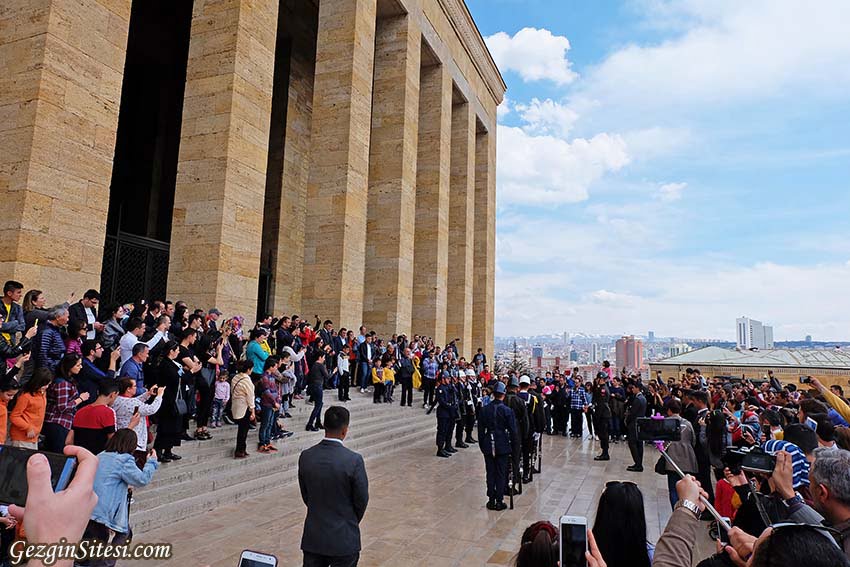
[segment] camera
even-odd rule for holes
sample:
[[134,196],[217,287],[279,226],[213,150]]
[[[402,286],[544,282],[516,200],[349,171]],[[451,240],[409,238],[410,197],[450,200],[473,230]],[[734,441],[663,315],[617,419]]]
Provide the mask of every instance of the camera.
[[638,418],[637,422],[638,438],[641,441],[677,441],[681,439],[681,429],[680,420],[676,418],[652,419],[654,418]]
[[812,383],[812,379],[811,376],[800,376],[799,379],[799,383],[802,384],[808,384]]
[[760,447],[747,448],[727,447],[727,451],[722,458],[723,465],[734,475],[740,474],[741,470],[752,472],[759,472],[769,474],[773,472],[776,462],[776,458],[774,454],[763,451]]

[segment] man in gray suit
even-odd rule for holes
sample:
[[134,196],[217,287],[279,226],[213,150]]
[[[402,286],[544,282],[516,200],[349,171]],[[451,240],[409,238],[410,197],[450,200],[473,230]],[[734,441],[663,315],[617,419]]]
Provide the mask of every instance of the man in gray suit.
[[302,498],[307,507],[307,511],[301,545],[304,557],[303,567],[354,567],[358,564],[361,547],[359,524],[365,513],[368,502],[368,481],[362,456],[344,447],[343,441],[349,431],[350,413],[345,407],[331,406],[324,415],[325,438],[318,444],[302,452],[299,459],[298,477]]

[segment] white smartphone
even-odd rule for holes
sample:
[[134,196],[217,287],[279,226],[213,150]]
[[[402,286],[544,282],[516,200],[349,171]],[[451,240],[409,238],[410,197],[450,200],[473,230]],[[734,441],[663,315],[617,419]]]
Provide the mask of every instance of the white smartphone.
[[277,560],[276,556],[248,550],[244,550],[241,555],[238,567],[277,567]]
[[559,526],[560,567],[586,567],[586,553],[588,549],[587,536],[587,521],[586,517],[574,516],[565,516],[560,517]]

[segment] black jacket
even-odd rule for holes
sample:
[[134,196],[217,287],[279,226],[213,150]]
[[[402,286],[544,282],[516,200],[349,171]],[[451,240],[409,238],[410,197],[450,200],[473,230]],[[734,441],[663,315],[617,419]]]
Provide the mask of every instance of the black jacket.
[[302,452],[298,464],[298,478],[302,499],[307,507],[307,511],[300,548],[307,552],[328,556],[351,555],[360,552],[361,544],[359,524],[365,513],[368,503],[368,480],[362,456],[335,441],[326,439]]
[[[87,332],[93,330],[93,325],[87,322],[88,320],[85,308],[80,300],[79,301],[69,306],[69,320],[71,324],[75,321],[80,321],[87,324],[86,325]],[[97,309],[92,307],[92,311],[96,321],[97,319]]]

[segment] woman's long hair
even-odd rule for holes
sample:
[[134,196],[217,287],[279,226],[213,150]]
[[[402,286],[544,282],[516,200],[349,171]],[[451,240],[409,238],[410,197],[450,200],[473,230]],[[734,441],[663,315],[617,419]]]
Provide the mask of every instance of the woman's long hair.
[[600,551],[608,567],[651,567],[647,547],[646,524],[643,495],[635,483],[629,482],[612,481],[607,483],[599,501],[593,533]]
[[539,530],[533,540],[522,544],[516,558],[516,567],[555,567],[558,563],[558,554],[557,538],[553,538],[546,530]]
[[104,452],[111,452],[127,454],[133,454],[137,446],[137,436],[134,430],[125,428],[123,429],[118,429],[112,437],[107,442],[104,449]]

